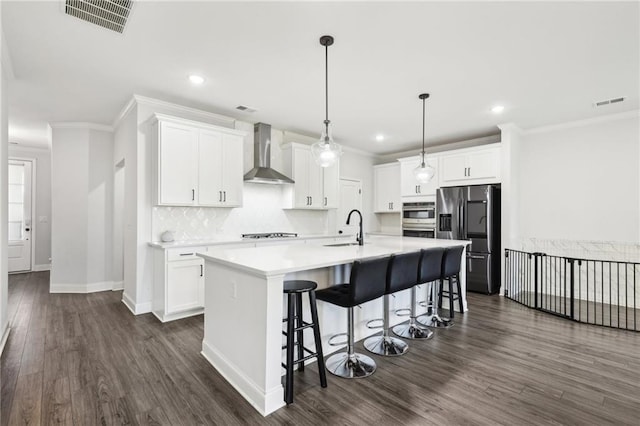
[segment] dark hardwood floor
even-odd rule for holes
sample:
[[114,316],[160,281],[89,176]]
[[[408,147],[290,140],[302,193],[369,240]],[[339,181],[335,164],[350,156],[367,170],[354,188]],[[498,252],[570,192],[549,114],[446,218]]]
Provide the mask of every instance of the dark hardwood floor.
[[329,376],[329,388],[320,389],[314,365],[295,376],[295,403],[263,419],[199,354],[203,332],[202,316],[162,324],[150,314],[134,317],[121,302],[121,292],[105,292],[86,295],[48,294],[48,273],[10,275],[8,306],[12,331],[1,359],[1,425],[37,424],[109,425],[114,424],[208,425],[265,424],[315,425],[320,424],[401,424],[405,425],[454,424],[504,425],[547,424],[604,425],[640,425],[640,334],[576,323],[532,310],[497,296],[469,295],[470,313],[455,315],[455,327],[438,331],[431,341],[409,341],[410,350],[404,357],[388,358],[374,356],[379,368],[369,379],[345,380]]

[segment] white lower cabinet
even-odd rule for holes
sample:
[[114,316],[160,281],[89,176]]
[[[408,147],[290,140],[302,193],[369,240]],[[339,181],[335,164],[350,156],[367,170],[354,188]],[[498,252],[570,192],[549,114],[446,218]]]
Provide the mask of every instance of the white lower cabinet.
[[198,257],[196,253],[207,251],[206,246],[180,249],[154,249],[154,293],[152,307],[152,313],[163,322],[200,314],[204,311],[204,259]]
[[197,259],[167,262],[167,295],[166,314],[172,314],[204,307],[204,261],[201,257]]

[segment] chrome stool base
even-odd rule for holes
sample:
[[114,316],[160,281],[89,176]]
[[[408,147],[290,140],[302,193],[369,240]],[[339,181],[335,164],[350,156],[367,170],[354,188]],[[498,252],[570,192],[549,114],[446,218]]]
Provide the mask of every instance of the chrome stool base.
[[392,329],[393,332],[400,337],[411,339],[431,339],[434,334],[431,330],[418,324],[410,322],[406,324],[401,324],[394,327]]
[[425,315],[418,317],[417,322],[422,325],[426,326],[430,328],[451,328],[454,324],[453,320],[445,318],[440,317],[440,316],[436,314],[434,315]]
[[386,356],[397,356],[402,355],[408,351],[408,345],[400,339],[386,336],[374,336],[364,340],[363,345],[369,351],[376,354]]
[[366,355],[355,353],[350,357],[348,353],[342,352],[331,356],[325,361],[326,368],[330,373],[343,378],[362,378],[370,376],[376,369],[376,363],[372,358]]

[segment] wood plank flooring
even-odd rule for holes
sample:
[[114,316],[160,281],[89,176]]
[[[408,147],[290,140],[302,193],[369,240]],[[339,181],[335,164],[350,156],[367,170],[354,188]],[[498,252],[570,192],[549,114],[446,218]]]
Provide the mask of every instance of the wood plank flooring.
[[470,313],[455,315],[455,327],[438,331],[431,341],[409,341],[410,350],[405,356],[394,358],[374,357],[379,369],[369,379],[345,380],[328,375],[329,388],[320,388],[314,365],[295,376],[295,403],[263,419],[199,354],[203,332],[202,316],[162,324],[150,314],[134,317],[121,302],[121,292],[103,292],[86,295],[48,294],[48,272],[9,276],[9,315],[12,331],[1,359],[1,386],[0,425],[41,424],[86,425],[249,425],[390,424],[415,425],[495,424],[514,425],[570,424],[575,425],[640,425],[640,333],[580,324],[534,311],[498,296],[469,295]]

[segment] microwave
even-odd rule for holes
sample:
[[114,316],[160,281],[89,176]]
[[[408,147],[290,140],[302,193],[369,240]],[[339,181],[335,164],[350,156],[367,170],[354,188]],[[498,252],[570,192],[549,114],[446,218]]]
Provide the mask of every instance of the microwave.
[[402,220],[403,224],[424,224],[435,225],[436,220],[435,203],[433,202],[413,202],[409,203],[404,203],[402,211]]

